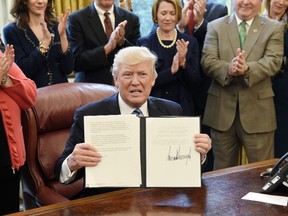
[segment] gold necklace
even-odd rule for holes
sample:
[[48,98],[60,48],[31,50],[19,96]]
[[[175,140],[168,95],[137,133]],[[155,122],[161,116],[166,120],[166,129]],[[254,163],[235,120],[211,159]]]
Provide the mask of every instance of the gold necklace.
[[157,38],[161,46],[167,49],[173,47],[175,45],[177,38],[177,30],[175,29],[174,28],[175,34],[174,38],[171,44],[169,45],[165,45],[161,40],[159,34],[159,27],[158,27],[156,32],[157,36]]

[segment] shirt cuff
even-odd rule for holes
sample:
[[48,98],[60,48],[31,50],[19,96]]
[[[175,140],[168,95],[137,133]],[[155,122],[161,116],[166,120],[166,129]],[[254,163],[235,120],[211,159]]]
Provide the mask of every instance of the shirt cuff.
[[176,28],[179,32],[184,33],[185,31],[185,29],[181,30],[178,25],[180,24],[178,24],[177,23]]
[[202,165],[206,162],[207,156],[205,153],[204,158],[201,162],[201,166]]
[[195,25],[194,28],[196,30],[200,28],[204,21],[204,20],[203,18],[199,25]]
[[70,171],[67,161],[68,157],[63,161],[61,170],[59,178],[60,183],[67,184],[74,180],[75,176],[76,176],[77,170],[76,170],[72,172]]

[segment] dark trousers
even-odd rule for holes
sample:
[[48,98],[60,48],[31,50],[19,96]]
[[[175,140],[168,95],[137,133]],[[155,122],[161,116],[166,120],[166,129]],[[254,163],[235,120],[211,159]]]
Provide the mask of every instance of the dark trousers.
[[19,172],[15,170],[15,175],[12,170],[11,167],[0,167],[0,192],[1,190],[0,199],[0,215],[8,214],[18,212],[19,210],[19,191],[20,177]]

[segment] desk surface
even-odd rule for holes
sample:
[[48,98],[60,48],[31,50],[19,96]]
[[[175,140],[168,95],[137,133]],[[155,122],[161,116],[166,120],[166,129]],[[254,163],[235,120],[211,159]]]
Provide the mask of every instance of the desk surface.
[[132,188],[80,199],[58,204],[51,205],[14,214],[14,216],[32,215],[63,216],[61,215],[74,216],[84,215],[103,216],[139,216],[163,216],[214,215],[284,215],[288,215],[288,207],[274,205],[240,199],[249,192],[258,192],[268,179],[262,179],[259,177],[260,173],[273,166],[277,160],[276,159],[246,165],[209,172],[203,174],[203,186],[199,188]]

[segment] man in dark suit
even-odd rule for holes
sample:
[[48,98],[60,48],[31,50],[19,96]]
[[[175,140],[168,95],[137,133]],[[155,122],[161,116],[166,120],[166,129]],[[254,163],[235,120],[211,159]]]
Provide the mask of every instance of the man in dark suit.
[[[136,40],[140,37],[140,25],[138,16],[129,11],[126,10],[119,7],[114,4],[114,0],[94,0],[94,2],[87,7],[73,13],[69,17],[67,30],[73,52],[75,56],[75,82],[91,82],[108,84],[113,85],[113,79],[110,70],[116,52],[123,47],[131,46],[136,44]],[[104,13],[107,11],[112,24],[113,32],[109,38],[107,38],[105,26],[105,18]]]
[[283,54],[283,40],[284,26],[280,23],[274,20],[258,15],[263,0],[252,0],[248,1],[238,0],[233,0],[235,14],[228,16],[213,21],[208,24],[208,30],[205,39],[201,62],[203,69],[208,75],[212,77],[212,82],[208,92],[207,102],[204,115],[203,124],[208,125],[211,129],[211,136],[213,141],[214,165],[214,169],[219,169],[237,165],[238,161],[239,150],[244,146],[249,163],[256,162],[269,159],[274,157],[274,132],[276,128],[276,121],[271,78],[280,70]]
[[[68,183],[84,176],[84,167],[89,166],[97,166],[101,161],[101,153],[89,143],[84,143],[84,116],[91,115],[104,115],[131,114],[135,108],[139,108],[144,116],[150,116],[154,117],[165,116],[177,116],[182,115],[182,110],[179,104],[166,100],[149,96],[157,75],[155,64],[158,58],[145,47],[133,47],[122,48],[115,57],[112,70],[115,84],[119,88],[119,93],[100,101],[93,102],[80,108],[75,112],[74,119],[74,123],[71,129],[70,137],[67,142],[66,147],[62,155],[57,162],[55,169],[56,175],[62,183]],[[204,161],[207,153],[211,148],[211,141],[208,135],[204,134],[197,134],[194,141],[196,151],[200,152],[202,161]],[[85,190],[84,196],[108,191],[102,188],[91,193],[89,190]]]

